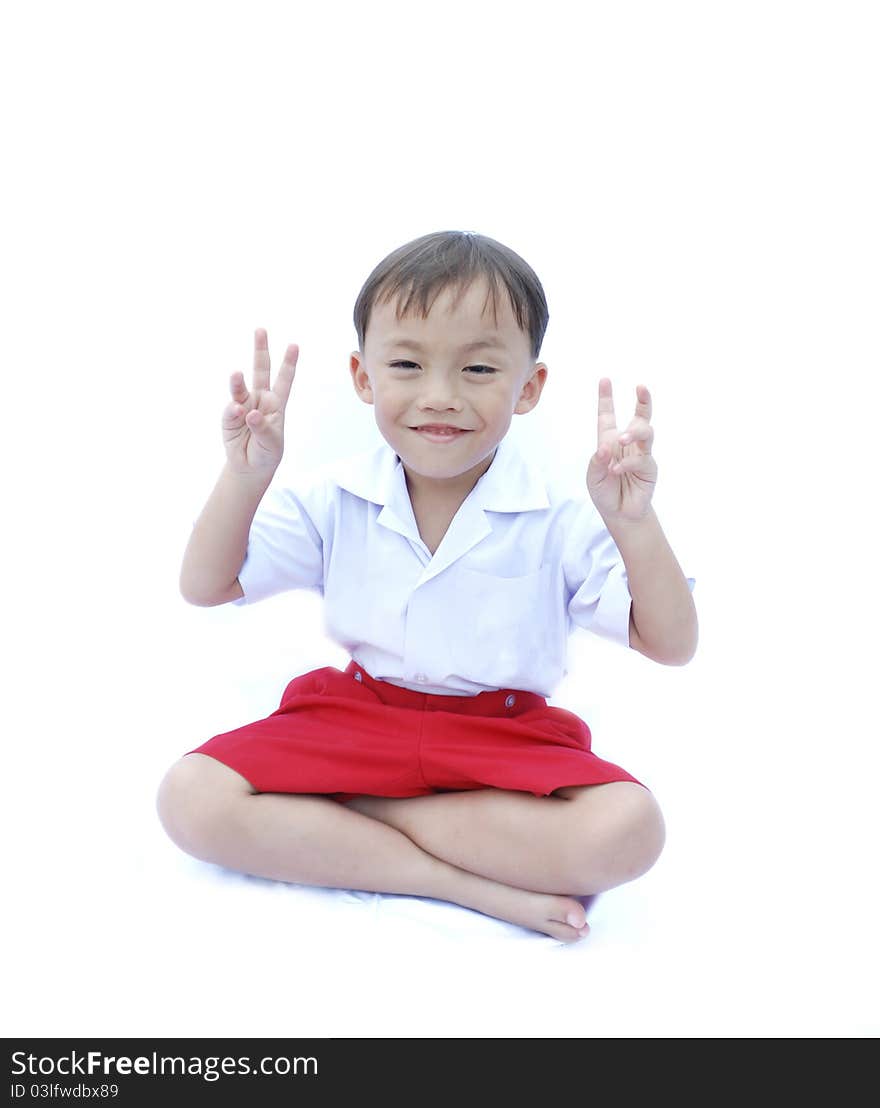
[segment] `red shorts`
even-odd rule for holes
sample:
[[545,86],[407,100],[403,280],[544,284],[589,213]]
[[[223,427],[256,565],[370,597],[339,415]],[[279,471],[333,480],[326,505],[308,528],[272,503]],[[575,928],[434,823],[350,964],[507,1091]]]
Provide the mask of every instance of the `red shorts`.
[[189,752],[207,754],[241,774],[259,792],[331,794],[341,802],[362,794],[392,797],[407,797],[490,787],[548,795],[558,787],[628,781],[643,784],[620,767],[591,752],[591,733],[586,723],[569,711],[548,705],[544,698],[534,693],[507,689],[460,696],[425,694],[375,679],[352,660],[344,672],[328,666],[294,678],[284,690],[279,708],[268,717],[216,736]]

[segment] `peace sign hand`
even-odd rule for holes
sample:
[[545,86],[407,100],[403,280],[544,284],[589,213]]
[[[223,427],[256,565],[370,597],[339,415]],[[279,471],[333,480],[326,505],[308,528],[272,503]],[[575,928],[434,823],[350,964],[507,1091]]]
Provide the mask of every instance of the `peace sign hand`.
[[222,430],[228,465],[237,472],[248,475],[274,473],[283,457],[284,414],[294,377],[299,354],[298,344],[289,345],[273,386],[270,389],[270,365],[267,331],[258,328],[255,332],[252,392],[247,390],[243,373],[237,372],[230,376],[231,402],[223,412]]
[[648,513],[657,477],[657,466],[651,452],[654,433],[650,423],[652,408],[649,390],[643,385],[637,385],[635,414],[625,432],[618,432],[614,411],[611,379],[602,377],[599,382],[598,427],[598,448],[588,464],[587,485],[591,498],[605,521],[638,522]]

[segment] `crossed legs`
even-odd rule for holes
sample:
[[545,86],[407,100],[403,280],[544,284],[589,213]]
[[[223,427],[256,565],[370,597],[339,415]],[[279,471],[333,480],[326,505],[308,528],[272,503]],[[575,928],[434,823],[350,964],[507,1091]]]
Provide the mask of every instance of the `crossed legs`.
[[585,911],[575,896],[599,892],[634,879],[653,865],[663,846],[663,821],[653,796],[640,786],[625,782],[559,789],[550,797],[492,789],[400,799],[361,796],[344,805],[324,795],[258,793],[243,776],[207,755],[191,753],[178,760],[162,780],[157,799],[159,817],[171,840],[192,856],[257,876],[320,886],[420,895],[450,901],[570,942],[587,933]]
[[580,895],[597,893],[627,882],[646,872],[658,858],[666,838],[663,818],[656,800],[646,788],[630,782],[614,782],[602,785],[562,787],[549,796],[538,797],[523,791],[491,788],[401,799],[359,795],[345,805],[401,830],[422,849],[457,866],[506,884],[538,891]]

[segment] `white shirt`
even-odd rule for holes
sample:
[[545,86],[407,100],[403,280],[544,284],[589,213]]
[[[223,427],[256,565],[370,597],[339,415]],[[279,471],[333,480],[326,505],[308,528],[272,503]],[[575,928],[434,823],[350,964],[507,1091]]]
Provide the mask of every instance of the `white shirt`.
[[387,443],[311,472],[290,488],[272,483],[258,507],[250,531],[246,557],[238,576],[244,595],[233,604],[253,603],[287,589],[308,588],[323,594],[326,633],[373,677],[422,692],[462,696],[507,687],[549,697],[567,672],[567,639],[575,625],[628,647],[630,599],[624,563],[586,489],[579,498],[550,483],[508,437],[501,441],[492,462],[458,510],[433,556],[419,535],[400,458]]

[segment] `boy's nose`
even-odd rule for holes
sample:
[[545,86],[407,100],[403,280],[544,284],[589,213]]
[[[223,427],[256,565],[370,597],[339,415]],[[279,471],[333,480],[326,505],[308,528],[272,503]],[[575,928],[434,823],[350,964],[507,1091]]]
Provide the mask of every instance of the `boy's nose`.
[[435,386],[424,392],[418,403],[419,410],[424,412],[453,410],[460,411],[462,406],[461,400],[452,387],[439,387]]
[[438,400],[433,400],[430,402],[419,405],[418,409],[422,422],[428,421],[432,415],[441,415],[445,416],[451,413],[459,413],[462,409],[460,404],[452,401],[445,403]]

